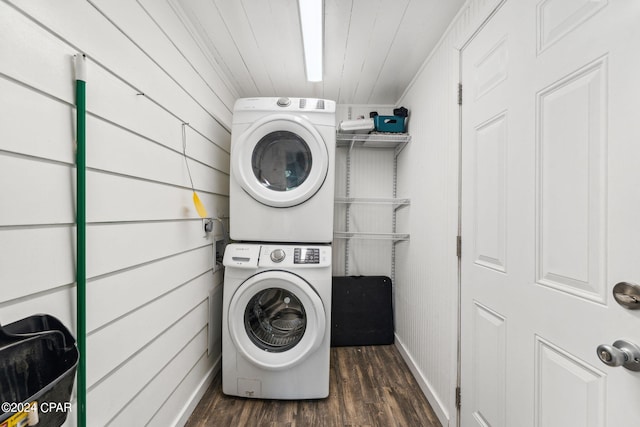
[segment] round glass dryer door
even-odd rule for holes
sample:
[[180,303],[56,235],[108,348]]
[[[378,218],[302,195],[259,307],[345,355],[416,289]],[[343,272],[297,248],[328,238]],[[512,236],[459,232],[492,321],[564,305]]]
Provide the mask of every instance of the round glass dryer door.
[[251,276],[237,289],[231,299],[227,314],[228,326],[231,338],[238,352],[252,363],[266,369],[276,370],[283,369],[296,365],[318,348],[323,341],[326,329],[326,317],[322,301],[311,285],[297,275],[282,271],[269,271]]
[[298,134],[288,131],[275,131],[263,136],[254,148],[251,161],[253,173],[258,182],[266,188],[273,191],[291,191],[301,186],[309,176],[312,167],[313,159],[308,145]]
[[276,207],[288,207],[300,204],[312,197],[321,187],[326,177],[328,169],[328,154],[325,142],[317,130],[304,118],[291,115],[279,114],[265,117],[255,123],[234,141],[231,151],[231,161],[235,177],[242,188],[256,200],[266,205]]

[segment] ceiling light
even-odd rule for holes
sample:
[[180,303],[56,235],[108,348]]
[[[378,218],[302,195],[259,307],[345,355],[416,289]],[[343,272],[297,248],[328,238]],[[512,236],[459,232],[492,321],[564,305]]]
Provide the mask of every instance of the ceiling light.
[[307,80],[313,82],[322,81],[323,67],[323,0],[298,0],[303,41],[305,60]]

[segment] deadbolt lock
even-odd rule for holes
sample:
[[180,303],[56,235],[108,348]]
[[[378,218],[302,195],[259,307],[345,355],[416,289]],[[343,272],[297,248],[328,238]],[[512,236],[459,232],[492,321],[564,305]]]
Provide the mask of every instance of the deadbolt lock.
[[613,291],[613,296],[617,303],[627,309],[633,310],[640,309],[640,285],[635,284],[628,282],[619,282],[614,286]]

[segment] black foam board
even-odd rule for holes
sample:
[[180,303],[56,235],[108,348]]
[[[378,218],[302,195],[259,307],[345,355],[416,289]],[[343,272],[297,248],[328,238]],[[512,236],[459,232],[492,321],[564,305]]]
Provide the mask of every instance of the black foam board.
[[392,284],[390,278],[385,276],[333,276],[332,281],[332,312],[331,345],[335,347],[342,346],[377,345],[387,345],[394,343],[394,332],[392,298]]

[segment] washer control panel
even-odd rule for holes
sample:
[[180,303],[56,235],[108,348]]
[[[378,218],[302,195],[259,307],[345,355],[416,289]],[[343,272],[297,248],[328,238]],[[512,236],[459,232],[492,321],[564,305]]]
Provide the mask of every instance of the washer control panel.
[[319,264],[320,260],[320,248],[305,248],[295,247],[294,250],[294,264]]
[[279,263],[283,261],[285,259],[286,255],[285,251],[283,249],[277,248],[279,249],[275,249],[271,252],[270,257],[273,262]]
[[258,264],[262,267],[295,268],[309,268],[326,267],[331,265],[331,246],[327,245],[308,246],[290,245],[282,245],[274,244],[272,245],[262,245]]

